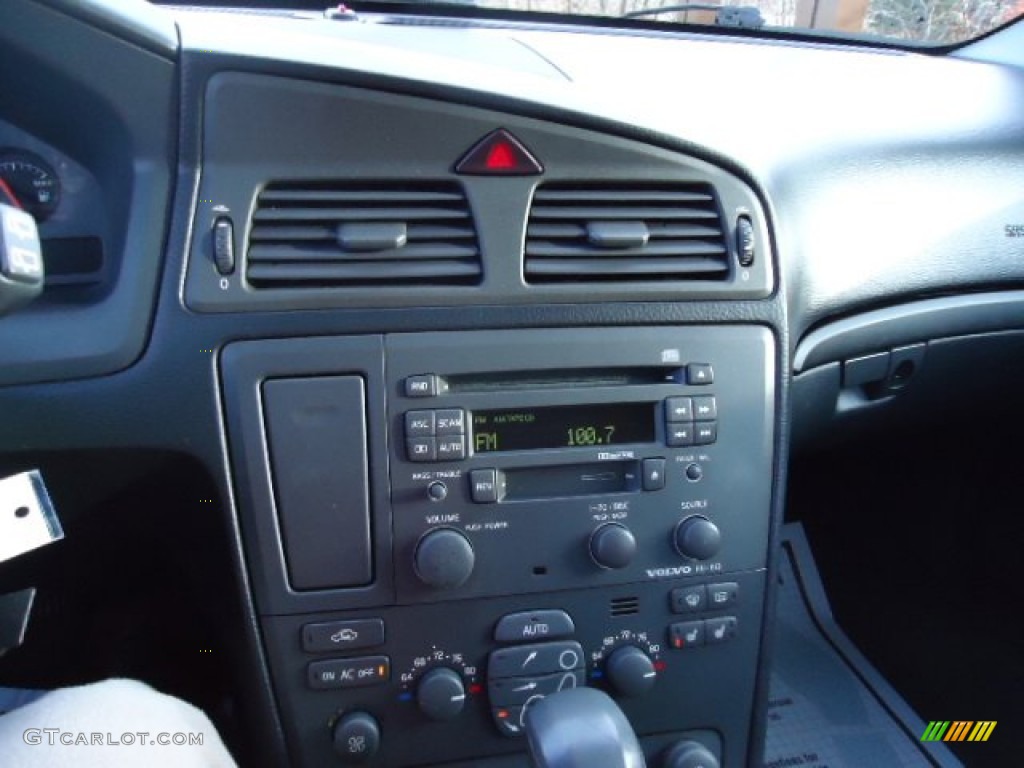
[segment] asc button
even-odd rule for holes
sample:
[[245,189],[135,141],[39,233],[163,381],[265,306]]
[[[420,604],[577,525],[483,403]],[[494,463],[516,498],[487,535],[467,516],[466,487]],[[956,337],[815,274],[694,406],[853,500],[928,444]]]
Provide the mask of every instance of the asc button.
[[336,652],[378,646],[384,644],[384,622],[380,619],[363,619],[307,624],[302,628],[302,643],[304,651],[311,653]]
[[373,686],[387,682],[389,678],[390,661],[386,655],[359,658],[326,660],[312,662],[307,666],[309,688],[320,690]]

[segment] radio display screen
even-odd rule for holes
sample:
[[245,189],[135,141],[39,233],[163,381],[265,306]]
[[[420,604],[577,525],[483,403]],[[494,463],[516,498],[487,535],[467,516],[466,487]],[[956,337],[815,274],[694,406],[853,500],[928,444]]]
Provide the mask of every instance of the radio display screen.
[[650,443],[655,441],[655,410],[652,403],[616,403],[572,406],[562,406],[472,411],[473,449],[477,453],[602,446],[636,443]]

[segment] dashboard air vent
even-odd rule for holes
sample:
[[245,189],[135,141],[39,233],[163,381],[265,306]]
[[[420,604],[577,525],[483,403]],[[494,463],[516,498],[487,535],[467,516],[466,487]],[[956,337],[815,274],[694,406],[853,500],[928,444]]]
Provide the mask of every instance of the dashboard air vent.
[[482,277],[481,255],[471,212],[460,186],[453,184],[392,183],[364,184],[287,182],[268,185],[258,197],[249,232],[246,279],[255,287],[293,287],[417,285],[477,285]]
[[536,191],[529,217],[525,253],[525,274],[527,283],[604,282],[672,280],[726,280],[730,274],[724,224],[713,187],[704,183],[667,183],[634,185],[544,185]]

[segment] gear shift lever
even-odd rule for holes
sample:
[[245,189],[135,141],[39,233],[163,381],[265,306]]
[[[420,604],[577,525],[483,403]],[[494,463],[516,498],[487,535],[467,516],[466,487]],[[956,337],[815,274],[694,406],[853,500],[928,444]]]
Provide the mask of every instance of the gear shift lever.
[[646,768],[645,760],[632,727],[619,707],[607,694],[592,688],[576,688],[559,692],[543,699],[528,708],[525,716],[530,755],[537,768]]

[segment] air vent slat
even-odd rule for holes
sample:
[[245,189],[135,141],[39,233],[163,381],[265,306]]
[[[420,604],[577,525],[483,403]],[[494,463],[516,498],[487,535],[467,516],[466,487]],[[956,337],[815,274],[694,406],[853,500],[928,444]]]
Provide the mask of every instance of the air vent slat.
[[579,259],[550,259],[536,260],[527,266],[527,276],[558,276],[570,279],[585,277],[598,277],[630,279],[639,276],[655,276],[660,277],[709,275],[714,276],[728,271],[727,265],[713,259],[605,259],[589,261]]
[[639,255],[647,257],[668,256],[684,256],[688,255],[707,256],[727,253],[722,243],[671,240],[665,241],[649,242],[642,247],[619,249],[613,249],[583,245],[573,245],[535,241],[528,244],[526,252],[527,256],[588,259],[626,258]]
[[478,285],[482,277],[482,263],[474,221],[461,187],[453,182],[401,182],[389,181],[357,183],[313,181],[269,184],[259,195],[250,225],[246,259],[246,279],[256,289],[284,288]]
[[260,196],[261,204],[318,203],[352,202],[366,204],[369,198],[376,204],[404,201],[410,201],[420,204],[424,203],[447,202],[462,205],[462,196],[455,192],[430,191],[416,192],[398,190],[364,189],[267,189]]
[[377,251],[369,253],[365,251],[353,251],[347,252],[336,245],[323,247],[280,245],[253,245],[249,250],[249,259],[250,263],[265,262],[296,262],[301,261],[324,262],[336,261],[340,262],[361,261],[377,263],[387,261],[400,261],[464,259],[474,259],[479,257],[477,249],[471,246],[442,243],[426,243],[424,244],[410,244],[397,249]]
[[479,274],[479,267],[471,263],[453,261],[435,262],[401,263],[389,262],[385,266],[377,263],[355,262],[348,264],[308,264],[254,264],[249,267],[248,278],[254,282],[269,281],[277,283],[306,283],[310,282],[330,284],[360,282],[372,282],[376,283],[391,282],[399,283],[405,281],[430,282],[450,278],[476,278]]
[[350,206],[352,207],[300,208],[265,208],[257,210],[253,217],[253,221],[259,223],[267,222],[324,221],[397,221],[424,220],[461,220],[469,218],[469,212],[465,210],[431,207],[392,207]]
[[576,219],[585,221],[650,219],[657,220],[695,220],[715,219],[719,217],[718,211],[693,208],[639,206],[635,207],[623,205],[624,201],[619,201],[619,207],[571,206],[563,206],[535,205],[531,212],[531,216],[536,219],[558,219],[567,220]]
[[726,228],[713,186],[701,182],[629,183],[611,181],[603,184],[591,182],[578,184],[558,183],[540,187],[535,193],[527,228],[524,262],[524,270],[528,284],[560,283],[725,280],[730,276],[730,255]]
[[[649,225],[649,232],[652,239],[671,238],[694,238],[721,237],[721,228],[711,226],[691,224],[664,224],[655,223]],[[552,239],[557,238],[581,238],[586,236],[586,227],[582,224],[537,223],[529,225],[528,238]]]
[[679,190],[623,190],[581,189],[571,190],[539,189],[534,199],[539,202],[560,202],[565,201],[573,203],[586,202],[608,202],[620,206],[624,201],[663,202],[679,203],[696,202],[714,203],[714,197],[709,192],[694,192]]

